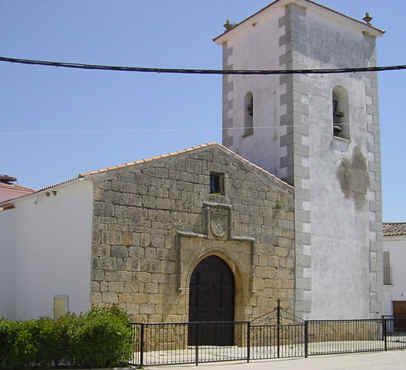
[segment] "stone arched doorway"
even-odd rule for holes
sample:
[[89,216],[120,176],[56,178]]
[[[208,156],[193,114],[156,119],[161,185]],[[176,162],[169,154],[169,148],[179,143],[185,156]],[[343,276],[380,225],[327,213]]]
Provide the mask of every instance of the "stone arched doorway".
[[232,345],[234,341],[234,332],[233,325],[229,324],[212,324],[206,323],[215,321],[217,322],[234,321],[235,287],[234,277],[233,273],[227,264],[219,257],[213,255],[203,259],[195,268],[191,276],[189,287],[189,322],[206,322],[205,324],[199,324],[199,333],[196,332],[196,325],[192,325],[189,331],[189,344],[194,345],[198,334],[199,344],[210,345]]

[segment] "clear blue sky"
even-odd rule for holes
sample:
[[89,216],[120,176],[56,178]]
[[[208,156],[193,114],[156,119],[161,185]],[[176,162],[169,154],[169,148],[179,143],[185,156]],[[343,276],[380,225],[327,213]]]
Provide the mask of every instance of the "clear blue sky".
[[[221,76],[184,76],[72,70],[0,63],[0,135],[1,139],[0,172],[18,177],[19,183],[37,188],[73,177],[82,172],[175,150],[210,141],[221,142]],[[97,0],[0,0],[0,55],[7,56],[103,64],[150,66],[221,68],[221,49],[210,40],[222,31],[222,26],[226,18],[239,21],[267,4],[266,0],[237,0],[175,1],[153,0],[146,1],[124,0],[117,1]],[[380,73],[380,96],[383,178],[384,220],[406,220],[406,190],[405,150],[406,144],[405,99],[406,71]],[[378,57],[379,65],[406,64],[405,25],[406,2],[399,0],[324,0],[319,2],[360,19],[367,9],[374,18],[373,24],[388,31],[379,42]]]

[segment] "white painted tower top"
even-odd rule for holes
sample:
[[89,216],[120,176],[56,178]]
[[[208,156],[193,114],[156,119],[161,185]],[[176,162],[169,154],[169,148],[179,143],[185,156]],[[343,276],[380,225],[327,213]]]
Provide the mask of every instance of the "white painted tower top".
[[339,12],[335,10],[310,0],[276,0],[235,25],[230,25],[230,28],[212,40],[218,44],[222,44],[230,39],[241,31],[245,31],[250,27],[255,26],[257,22],[264,20],[270,15],[275,8],[283,7],[289,4],[295,4],[302,7],[320,14],[322,16],[331,18],[332,21],[343,24],[344,23],[353,28],[354,30],[363,32],[376,37],[381,36],[385,33],[385,31],[375,27],[370,23],[359,20]]

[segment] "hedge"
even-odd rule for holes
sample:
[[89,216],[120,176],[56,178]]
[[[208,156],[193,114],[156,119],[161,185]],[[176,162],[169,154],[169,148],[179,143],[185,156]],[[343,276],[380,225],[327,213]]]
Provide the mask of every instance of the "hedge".
[[0,319],[0,369],[46,368],[55,367],[93,368],[114,367],[127,364],[132,352],[132,334],[128,316],[117,307],[110,308],[94,308],[88,312],[80,315],[68,314],[57,320],[45,318],[21,322]]

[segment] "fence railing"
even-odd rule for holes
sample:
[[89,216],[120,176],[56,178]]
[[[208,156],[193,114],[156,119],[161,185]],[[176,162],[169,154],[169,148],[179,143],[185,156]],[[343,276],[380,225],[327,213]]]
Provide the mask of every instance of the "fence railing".
[[391,317],[387,316],[382,319],[385,321],[384,331],[385,350],[406,349],[406,316]]
[[133,357],[129,363],[138,366],[189,364],[196,364],[209,362],[232,361],[244,361],[311,356],[344,353],[385,351],[399,349],[406,349],[406,318],[383,317],[382,319],[348,320],[312,320],[289,324],[256,324],[246,321],[222,322],[147,323],[136,323],[132,324],[134,347]]

